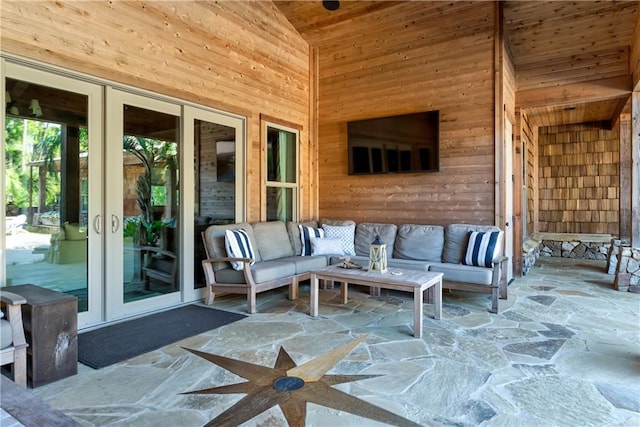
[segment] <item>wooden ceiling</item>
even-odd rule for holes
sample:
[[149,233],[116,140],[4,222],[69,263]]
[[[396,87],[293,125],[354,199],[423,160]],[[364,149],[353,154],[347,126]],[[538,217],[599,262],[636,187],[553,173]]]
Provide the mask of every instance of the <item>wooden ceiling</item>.
[[[631,73],[629,69],[629,54],[634,28],[638,19],[638,0],[622,1],[503,1],[504,29],[516,70],[516,102],[527,114],[534,125],[543,126],[594,121],[613,121],[626,105],[631,85]],[[324,9],[321,1],[274,1],[276,5],[301,35],[313,46],[321,47],[323,43],[339,43],[341,39],[348,40],[351,33],[367,29],[358,27],[358,19],[364,15],[387,9],[389,13],[401,7],[408,21],[424,14],[451,7],[456,2],[390,1],[341,1],[339,10],[331,11]]]

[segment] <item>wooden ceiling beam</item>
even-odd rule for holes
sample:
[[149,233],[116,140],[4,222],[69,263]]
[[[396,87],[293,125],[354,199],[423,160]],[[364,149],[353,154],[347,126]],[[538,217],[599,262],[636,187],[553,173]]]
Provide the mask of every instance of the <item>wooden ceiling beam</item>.
[[516,93],[516,108],[524,108],[566,105],[607,100],[619,98],[624,98],[630,95],[632,90],[630,74],[616,77],[570,84],[518,91]]

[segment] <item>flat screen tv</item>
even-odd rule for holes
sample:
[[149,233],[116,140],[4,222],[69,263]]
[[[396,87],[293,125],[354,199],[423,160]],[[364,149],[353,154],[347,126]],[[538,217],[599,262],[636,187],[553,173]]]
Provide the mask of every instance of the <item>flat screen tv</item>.
[[353,121],[348,121],[348,171],[350,175],[429,172],[437,172],[439,168],[439,111],[429,111]]

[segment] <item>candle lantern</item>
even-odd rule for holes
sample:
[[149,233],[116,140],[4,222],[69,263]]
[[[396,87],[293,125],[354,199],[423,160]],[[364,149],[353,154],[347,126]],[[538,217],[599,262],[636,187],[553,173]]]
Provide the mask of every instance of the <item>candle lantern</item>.
[[385,273],[387,270],[387,260],[386,245],[380,240],[380,236],[378,234],[375,239],[370,246],[369,262],[369,266],[368,270],[372,272]]

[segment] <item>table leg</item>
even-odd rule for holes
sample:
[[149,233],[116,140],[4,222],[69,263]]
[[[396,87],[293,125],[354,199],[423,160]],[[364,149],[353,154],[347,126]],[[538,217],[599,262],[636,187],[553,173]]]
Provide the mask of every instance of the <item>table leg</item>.
[[341,300],[342,304],[346,304],[348,299],[348,282],[341,282]]
[[319,287],[318,279],[317,275],[312,273],[310,279],[310,316],[317,317],[318,313],[318,297],[319,291],[318,287]]
[[434,296],[433,300],[434,304],[434,318],[440,320],[442,313],[442,276],[434,286]]
[[423,290],[419,287],[414,288],[414,337],[418,338],[422,338],[423,320]]

